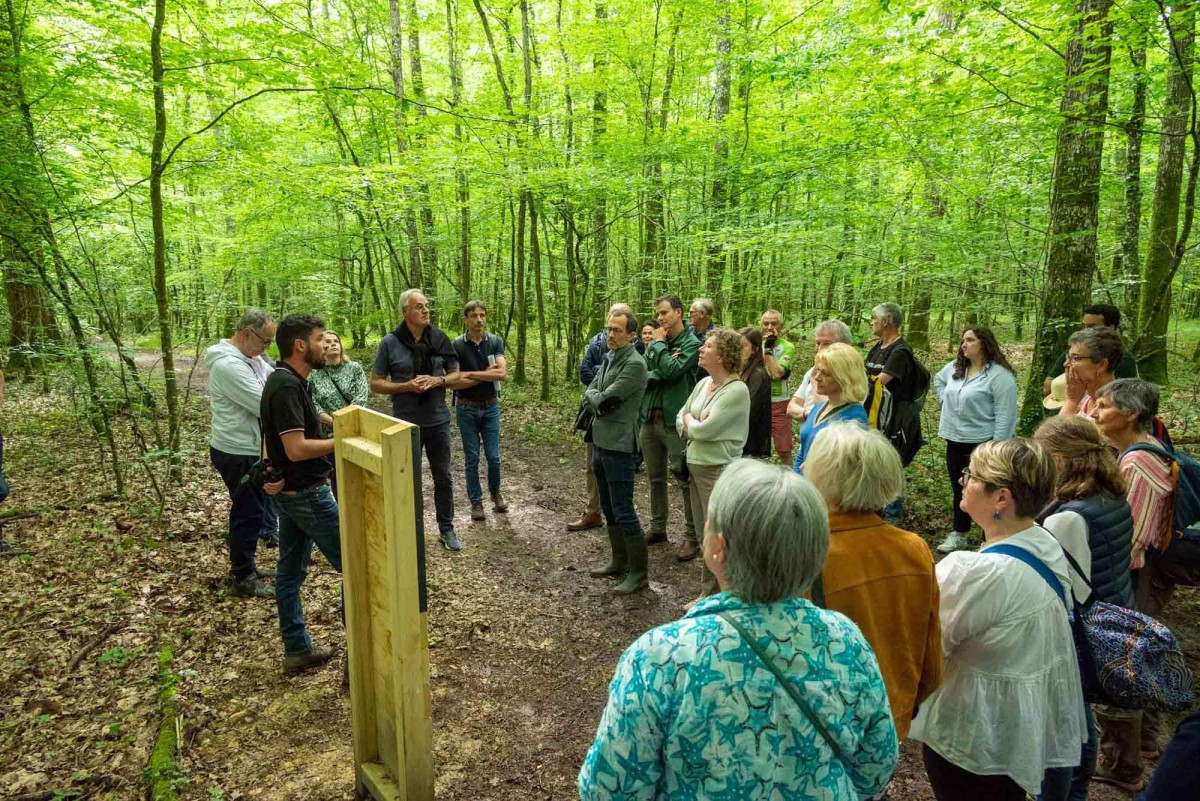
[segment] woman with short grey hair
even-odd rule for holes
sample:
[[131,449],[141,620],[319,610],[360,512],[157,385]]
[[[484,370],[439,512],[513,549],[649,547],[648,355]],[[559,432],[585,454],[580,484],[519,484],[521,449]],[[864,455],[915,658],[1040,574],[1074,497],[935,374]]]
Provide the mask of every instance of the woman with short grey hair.
[[906,738],[915,711],[942,681],[942,651],[938,585],[931,550],[920,536],[888,525],[876,513],[902,494],[904,481],[900,455],[880,431],[845,423],[830,425],[815,437],[803,471],[828,504],[831,545],[824,567],[813,587],[812,597],[818,605],[843,613],[858,625],[879,660],[899,739]]
[[1112,327],[1084,328],[1072,334],[1068,341],[1068,352],[1065,358],[1065,373],[1067,385],[1067,398],[1059,411],[1059,415],[1089,414],[1099,389],[1114,380],[1114,374],[1124,355],[1124,346],[1119,334]]
[[[1137,572],[1135,603],[1137,610],[1157,618],[1169,600],[1177,584],[1200,584],[1200,573],[1162,559],[1161,550],[1173,525],[1174,485],[1171,449],[1151,434],[1159,404],[1159,387],[1140,379],[1114,379],[1097,389],[1089,414],[1108,443],[1119,452],[1118,463],[1133,521],[1133,537],[1130,567]],[[1094,712],[1100,732],[1100,764],[1092,778],[1137,793],[1143,785],[1143,754],[1156,755],[1159,749],[1159,716],[1157,712],[1119,709],[1097,705]]]
[[896,735],[878,662],[859,630],[842,614],[818,608],[801,596],[820,570],[830,544],[824,502],[813,486],[799,475],[744,458],[727,467],[712,492],[704,541],[704,560],[716,576],[722,592],[699,601],[684,618],[648,631],[622,655],[612,682],[608,704],[577,782],[582,801],[619,798],[713,798],[718,795],[748,799],[784,797],[859,798],[877,793],[886,786],[898,759]]

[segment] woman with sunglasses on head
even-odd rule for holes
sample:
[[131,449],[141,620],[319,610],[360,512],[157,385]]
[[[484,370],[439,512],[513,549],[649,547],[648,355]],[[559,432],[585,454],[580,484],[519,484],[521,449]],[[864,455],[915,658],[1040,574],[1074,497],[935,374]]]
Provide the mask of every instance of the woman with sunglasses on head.
[[974,325],[963,332],[956,358],[947,364],[934,378],[934,389],[942,408],[938,434],[946,441],[946,463],[953,494],[953,528],[938,547],[939,552],[947,553],[967,547],[966,535],[972,525],[969,515],[960,508],[962,490],[957,478],[969,462],[972,451],[982,442],[1011,437],[1015,432],[1017,409],[1017,387],[1013,372],[991,329]]
[[1034,521],[1055,489],[1055,465],[1049,452],[1042,444],[1024,438],[985,442],[977,447],[961,477],[963,492],[962,507],[983,530],[985,543],[979,552],[958,551],[937,564],[944,665],[944,683],[922,704],[910,730],[910,738],[922,742],[927,772],[937,801],[983,800],[1024,801],[1026,794],[1038,795],[1048,769],[1076,767],[1087,737],[1078,664],[1066,608],[1070,585],[1069,566],[1058,541]]

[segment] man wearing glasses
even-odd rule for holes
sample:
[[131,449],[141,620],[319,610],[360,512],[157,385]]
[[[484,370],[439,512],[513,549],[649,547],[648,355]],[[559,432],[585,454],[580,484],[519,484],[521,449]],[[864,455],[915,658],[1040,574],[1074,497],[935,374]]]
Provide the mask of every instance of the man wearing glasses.
[[453,525],[454,504],[450,467],[450,416],[446,401],[446,389],[467,388],[472,382],[459,382],[459,361],[451,341],[442,331],[431,324],[430,303],[419,289],[408,289],[401,294],[398,305],[403,319],[394,331],[382,339],[370,375],[370,387],[373,392],[392,396],[392,416],[420,427],[420,437],[434,479],[436,516],[439,529],[439,540],[447,550],[460,551],[461,545]]
[[241,597],[272,597],[275,590],[260,579],[274,575],[274,571],[257,568],[255,558],[260,533],[274,522],[263,490],[241,480],[260,457],[261,441],[260,404],[267,377],[273,369],[262,356],[275,337],[276,324],[269,314],[253,308],[244,314],[232,336],[207,349],[204,362],[209,371],[209,393],[211,408],[210,460],[225,484],[230,495],[229,540],[232,592]]

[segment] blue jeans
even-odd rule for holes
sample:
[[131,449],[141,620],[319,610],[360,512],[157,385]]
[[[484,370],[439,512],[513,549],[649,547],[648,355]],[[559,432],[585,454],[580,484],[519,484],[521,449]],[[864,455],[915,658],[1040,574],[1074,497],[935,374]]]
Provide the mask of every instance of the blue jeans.
[[472,503],[482,502],[483,496],[479,478],[480,442],[483,447],[487,462],[488,491],[492,494],[500,492],[501,472],[500,439],[500,408],[498,402],[484,407],[456,406],[457,422],[463,445],[468,499]]
[[210,447],[210,460],[221,477],[230,495],[230,507],[228,521],[230,564],[231,573],[235,581],[253,577],[256,571],[256,549],[260,535],[274,517],[273,512],[268,519],[268,505],[265,494],[259,489],[240,482],[258,460],[257,456],[230,454]]
[[593,470],[598,486],[601,507],[608,525],[622,527],[626,536],[640,535],[643,531],[634,506],[634,483],[637,454],[605,449],[599,446],[593,446]]
[[1038,801],[1086,801],[1090,781],[1095,771],[1099,744],[1095,720],[1090,704],[1084,704],[1088,742],[1082,745],[1080,765],[1073,768],[1051,768],[1046,770],[1038,797]]
[[285,657],[311,651],[312,643],[307,632],[300,597],[300,589],[306,577],[314,544],[323,553],[334,569],[341,573],[342,569],[338,507],[328,485],[322,484],[298,492],[294,495],[275,495],[272,500],[279,515],[280,529],[279,559],[275,594]]

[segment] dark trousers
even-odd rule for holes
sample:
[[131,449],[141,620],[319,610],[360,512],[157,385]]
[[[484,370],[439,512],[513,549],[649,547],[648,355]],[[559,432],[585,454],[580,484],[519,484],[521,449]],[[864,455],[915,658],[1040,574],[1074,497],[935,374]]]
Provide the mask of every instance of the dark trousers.
[[626,536],[640,535],[643,531],[635,509],[633,495],[637,456],[633,453],[611,450],[594,445],[592,466],[598,486],[601,507],[608,525],[622,527]]
[[339,509],[328,485],[323,484],[289,495],[276,495],[273,499],[280,518],[280,537],[278,571],[275,596],[285,656],[305,653],[312,649],[300,598],[300,589],[307,575],[313,548],[317,547],[336,570],[342,572],[340,540]]
[[267,502],[266,495],[259,489],[240,482],[257,460],[256,456],[229,454],[210,447],[210,461],[218,472],[227,488],[230,498],[230,507],[228,521],[231,574],[236,581],[256,575],[255,555],[260,533],[266,525]]
[[963,495],[963,488],[960,482],[961,472],[969,466],[971,454],[981,443],[963,443],[946,440],[946,463],[953,494],[953,530],[960,533],[966,533],[970,530],[972,523],[971,516],[960,508]]
[[1194,796],[1196,789],[1200,784],[1200,713],[1195,713],[1183,720],[1168,744],[1146,791],[1141,801],[1176,801]]
[[923,745],[923,756],[927,773],[935,798],[939,801],[1025,801],[1026,792],[1008,775],[980,775],[971,773],[945,759],[927,745]]
[[437,426],[421,427],[420,432],[421,440],[425,454],[428,460],[434,483],[434,489],[436,516],[439,532],[444,533],[453,529],[454,506],[453,499],[453,490],[450,469],[451,448],[450,427],[448,422]]

